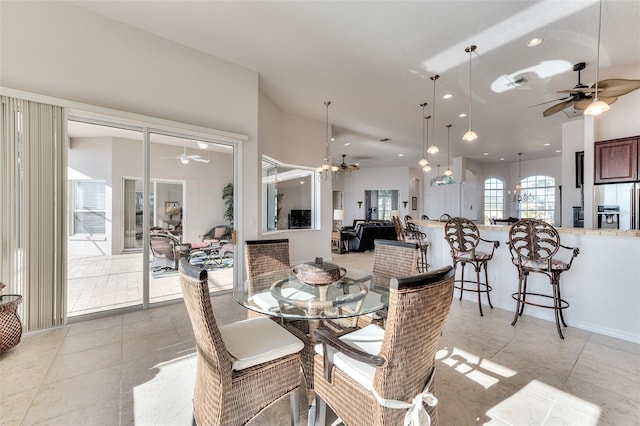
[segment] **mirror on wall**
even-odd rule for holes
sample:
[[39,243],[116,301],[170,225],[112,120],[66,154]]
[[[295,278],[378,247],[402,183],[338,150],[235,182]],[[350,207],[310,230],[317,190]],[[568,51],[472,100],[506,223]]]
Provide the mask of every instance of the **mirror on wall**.
[[267,156],[263,156],[262,167],[263,231],[268,231],[298,229],[317,229],[316,186],[316,173],[315,169],[281,163]]

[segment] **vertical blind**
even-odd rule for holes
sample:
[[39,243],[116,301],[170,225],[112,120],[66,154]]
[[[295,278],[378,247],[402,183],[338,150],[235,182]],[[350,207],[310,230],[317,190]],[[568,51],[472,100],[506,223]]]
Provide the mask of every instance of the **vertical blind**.
[[5,294],[22,294],[23,302],[19,307],[24,329],[31,331],[64,324],[66,314],[65,297],[66,292],[64,238],[66,231],[64,213],[66,171],[64,167],[65,151],[63,140],[63,125],[62,108],[56,106],[7,97],[1,97],[2,107],[0,122],[0,166],[0,204],[0,280],[7,285]]

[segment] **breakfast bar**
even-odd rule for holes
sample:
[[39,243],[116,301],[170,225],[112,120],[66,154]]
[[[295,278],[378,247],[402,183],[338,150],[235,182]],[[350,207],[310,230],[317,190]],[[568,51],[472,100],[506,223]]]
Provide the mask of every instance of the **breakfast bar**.
[[[640,231],[634,230],[567,228],[557,227],[562,244],[579,248],[580,252],[570,271],[562,275],[562,297],[569,302],[570,307],[564,311],[568,334],[574,327],[634,342],[640,342],[640,260]],[[478,225],[482,238],[499,241],[500,245],[488,267],[489,282],[492,287],[491,298],[494,307],[514,312],[516,304],[511,295],[517,290],[518,280],[517,268],[513,265],[507,244],[509,237],[509,225]],[[425,220],[412,220],[425,232],[430,243],[429,264],[435,267],[452,264],[449,245],[444,239],[444,222]],[[532,275],[528,283],[532,292],[539,288],[542,293],[550,291],[548,278]],[[524,309],[524,314],[554,322],[553,313],[548,310],[529,306]],[[466,293],[463,298],[475,301],[475,297]],[[458,297],[457,290],[454,297]]]

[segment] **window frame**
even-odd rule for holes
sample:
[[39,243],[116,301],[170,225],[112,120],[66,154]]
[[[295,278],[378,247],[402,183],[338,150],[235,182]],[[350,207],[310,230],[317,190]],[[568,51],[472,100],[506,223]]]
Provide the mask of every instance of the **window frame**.
[[[107,184],[105,180],[87,179],[75,179],[71,181],[71,191],[72,195],[71,204],[70,229],[70,237],[77,237],[106,238],[107,228]],[[84,183],[91,183],[95,184],[100,183],[102,184],[103,196],[102,202],[104,207],[102,210],[96,209],[82,209],[76,207],[79,193],[79,186]],[[77,212],[84,213],[97,213],[102,212],[103,222],[103,232],[79,232],[78,230],[76,215]]]
[[[485,224],[490,223],[489,218],[499,219],[504,219],[506,202],[505,201],[505,184],[504,180],[497,177],[491,177],[484,180],[483,184],[484,198],[484,220]],[[496,194],[490,196],[501,202],[489,203],[487,201],[487,192],[494,193]],[[498,182],[500,184],[500,188],[487,188],[487,183],[492,183],[497,186]],[[488,205],[495,206],[501,205],[501,210],[488,208]],[[495,217],[491,216],[491,212],[499,213]],[[494,182],[488,182],[490,181],[496,181]]]
[[[521,218],[532,218],[539,219],[551,224],[555,224],[556,200],[556,191],[555,178],[543,175],[534,175],[521,179],[519,183],[523,193],[529,194],[533,193],[533,200],[529,201],[525,199],[518,203],[518,216]],[[545,208],[536,208],[540,203],[544,204]],[[537,206],[534,208],[526,208],[530,205]],[[539,198],[543,198],[542,202]]]

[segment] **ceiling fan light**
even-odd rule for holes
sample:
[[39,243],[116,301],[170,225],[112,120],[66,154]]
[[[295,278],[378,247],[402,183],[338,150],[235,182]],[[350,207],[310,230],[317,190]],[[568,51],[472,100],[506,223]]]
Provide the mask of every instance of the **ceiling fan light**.
[[470,142],[474,141],[479,138],[478,137],[476,133],[471,129],[469,129],[464,135],[462,139],[465,141]]
[[453,173],[450,168],[447,168],[444,173],[445,176],[451,176]]
[[335,172],[339,171],[340,167],[335,165],[332,165],[331,167],[331,171],[334,172]]
[[604,112],[609,111],[610,107],[606,102],[602,101],[597,98],[595,98],[593,102],[588,106],[584,112],[585,115],[591,115],[596,116]]
[[418,164],[422,167],[427,165],[428,164],[428,160],[425,158],[421,158],[423,159],[419,160]]
[[427,152],[430,154],[435,154],[439,152],[439,148],[434,144],[433,144],[428,148]]
[[181,163],[187,165],[185,164],[189,164],[190,161],[188,157],[184,156],[181,155],[180,158]]
[[428,164],[424,166],[422,170],[425,172],[427,172],[431,171],[431,168]]

